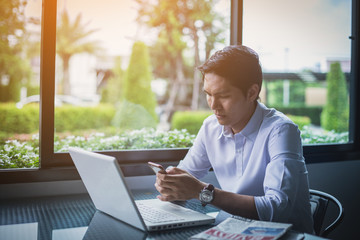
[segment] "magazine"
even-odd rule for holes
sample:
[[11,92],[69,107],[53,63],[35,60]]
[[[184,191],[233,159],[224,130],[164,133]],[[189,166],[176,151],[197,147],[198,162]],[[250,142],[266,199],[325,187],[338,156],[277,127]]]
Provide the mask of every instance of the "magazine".
[[238,240],[274,240],[279,238],[287,232],[291,228],[291,224],[269,222],[263,221],[256,221],[245,219],[239,218],[229,217],[218,225],[202,232],[191,237],[189,239],[193,240],[206,239],[217,240],[221,239]]

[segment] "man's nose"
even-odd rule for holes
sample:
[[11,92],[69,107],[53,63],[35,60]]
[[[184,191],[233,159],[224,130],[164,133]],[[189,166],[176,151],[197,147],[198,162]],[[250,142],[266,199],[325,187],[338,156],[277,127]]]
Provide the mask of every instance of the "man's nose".
[[214,109],[218,108],[218,100],[214,97],[212,97],[210,101],[210,107],[212,110],[216,110]]

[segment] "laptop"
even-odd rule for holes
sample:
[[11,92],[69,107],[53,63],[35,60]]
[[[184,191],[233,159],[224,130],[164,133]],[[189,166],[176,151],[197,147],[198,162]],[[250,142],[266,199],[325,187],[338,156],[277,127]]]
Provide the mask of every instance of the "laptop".
[[87,230],[82,240],[89,240],[104,239],[109,240],[113,239],[120,240],[127,240],[132,239],[141,240],[145,240],[148,235],[148,233],[140,230],[121,221],[119,221],[111,216],[100,211],[96,211],[91,221],[88,226]]
[[186,208],[170,202],[164,202],[158,199],[134,200],[133,196],[126,182],[120,167],[115,157],[109,156],[102,154],[91,152],[78,148],[69,148],[69,152],[85,186],[96,208],[101,211],[111,216],[137,228],[144,231],[154,231],[210,224],[215,222],[215,218],[211,216]]

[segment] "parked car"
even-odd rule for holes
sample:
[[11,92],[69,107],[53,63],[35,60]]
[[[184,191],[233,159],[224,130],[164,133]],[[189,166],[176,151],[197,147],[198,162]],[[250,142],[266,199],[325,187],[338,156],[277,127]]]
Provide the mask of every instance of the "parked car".
[[[77,105],[75,106],[82,105],[83,105],[83,101],[80,99],[76,97],[68,95],[56,95],[55,98],[55,106],[60,106],[64,104]],[[25,105],[27,104],[34,103],[39,103],[40,101],[40,95],[33,95],[22,99],[22,100],[16,103],[16,107],[20,109],[21,108]]]

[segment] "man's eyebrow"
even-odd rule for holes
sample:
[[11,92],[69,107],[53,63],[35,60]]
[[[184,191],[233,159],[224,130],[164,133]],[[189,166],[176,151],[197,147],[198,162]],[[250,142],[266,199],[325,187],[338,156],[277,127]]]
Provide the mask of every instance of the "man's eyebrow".
[[215,94],[211,94],[208,92],[203,88],[202,87],[202,91],[209,95],[218,95],[227,94],[231,91],[225,90],[219,92],[215,92]]

